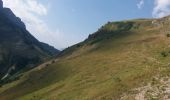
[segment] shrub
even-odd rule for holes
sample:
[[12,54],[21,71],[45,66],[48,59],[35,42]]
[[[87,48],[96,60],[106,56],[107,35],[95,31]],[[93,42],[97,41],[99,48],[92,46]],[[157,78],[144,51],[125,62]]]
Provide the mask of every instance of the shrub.
[[47,67],[50,65],[48,64],[44,65]]
[[168,37],[170,37],[170,34],[165,35]]
[[55,64],[55,60],[54,59],[51,63],[53,64],[54,62]]
[[161,51],[161,55],[164,57],[167,57],[168,55],[168,53],[164,51],[162,53]]
[[110,20],[109,22],[108,20],[107,24],[111,24]]
[[81,48],[81,44],[80,44],[75,45],[79,48],[80,46]]

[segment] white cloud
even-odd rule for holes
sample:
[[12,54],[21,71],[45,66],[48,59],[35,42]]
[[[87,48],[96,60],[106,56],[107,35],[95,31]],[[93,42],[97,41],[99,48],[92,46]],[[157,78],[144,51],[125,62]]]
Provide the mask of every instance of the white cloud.
[[143,6],[145,2],[143,1],[145,0],[140,0],[138,4],[137,5],[138,9],[141,9]]
[[63,48],[65,46],[62,41],[64,37],[59,30],[51,30],[48,26],[41,18],[42,17],[47,15],[48,13],[48,6],[41,3],[40,0],[3,0],[5,8],[6,7],[7,7],[11,8],[14,13],[24,21],[26,25],[28,30],[37,38],[41,41],[51,44],[58,48]]
[[153,17],[159,18],[162,17],[166,16],[170,14],[170,0],[156,0],[154,1],[154,5],[155,5],[152,13]]

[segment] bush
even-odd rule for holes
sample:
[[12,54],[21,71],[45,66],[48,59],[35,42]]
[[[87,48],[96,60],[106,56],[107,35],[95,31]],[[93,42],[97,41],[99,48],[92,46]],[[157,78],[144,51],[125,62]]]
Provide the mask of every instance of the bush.
[[51,64],[55,63],[55,61],[54,59],[51,63]]
[[168,53],[164,51],[162,53],[161,51],[161,55],[164,57],[167,57],[168,55]]
[[170,34],[165,35],[168,37],[170,37]]
[[107,24],[111,24],[111,22],[109,20]]
[[80,44],[75,45],[79,48],[80,46],[81,48],[81,44]]
[[47,67],[50,65],[48,64],[44,65]]

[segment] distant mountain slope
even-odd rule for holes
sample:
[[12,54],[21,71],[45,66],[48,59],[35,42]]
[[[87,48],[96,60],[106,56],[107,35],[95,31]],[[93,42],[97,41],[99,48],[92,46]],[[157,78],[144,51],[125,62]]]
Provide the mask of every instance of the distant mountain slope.
[[[0,100],[11,100],[15,99],[20,100],[143,100],[143,98],[147,100],[166,100],[167,96],[170,86],[166,83],[169,83],[170,75],[170,16],[164,18],[158,19],[140,19],[124,21],[114,22],[109,22],[105,25],[101,27],[98,31],[91,35],[84,41],[66,49],[60,53],[57,59],[54,59],[39,66],[32,70],[22,74],[16,75],[16,81],[2,86],[0,89]],[[166,96],[162,93],[167,93]]]
[[24,68],[29,68],[34,67],[38,64],[44,62],[42,61],[52,56],[54,56],[58,54],[59,52],[59,50],[55,49],[55,48],[48,45],[40,42],[35,38],[26,30],[26,26],[25,25],[21,20],[21,19],[15,16],[12,11],[8,8],[3,8],[3,2],[0,0],[0,77],[1,79],[4,75],[8,75],[10,73],[15,73],[19,71]]
[[60,50],[55,49],[54,47],[42,42],[41,41],[42,49],[46,51],[47,51],[47,53],[51,55],[55,55],[59,54]]

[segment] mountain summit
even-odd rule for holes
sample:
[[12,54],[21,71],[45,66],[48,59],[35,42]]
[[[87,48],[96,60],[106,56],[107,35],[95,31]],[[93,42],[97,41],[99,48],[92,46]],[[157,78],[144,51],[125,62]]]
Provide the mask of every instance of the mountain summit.
[[21,70],[26,68],[30,68],[34,67],[38,64],[42,62],[50,57],[57,55],[59,52],[60,51],[54,48],[55,47],[50,46],[47,44],[40,42],[27,31],[25,25],[18,16],[17,18],[14,13],[8,8],[3,8],[3,4],[2,0],[0,0],[0,78],[8,76]]
[[26,27],[24,23],[22,22],[20,18],[15,16],[15,14],[11,11],[12,10],[8,8],[4,8],[3,6],[3,2],[4,1],[0,0],[0,14],[3,15],[3,14],[7,16],[5,17],[8,17],[8,19],[18,26],[24,29],[26,29]]

